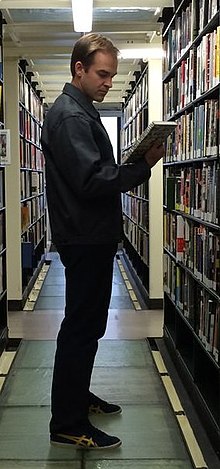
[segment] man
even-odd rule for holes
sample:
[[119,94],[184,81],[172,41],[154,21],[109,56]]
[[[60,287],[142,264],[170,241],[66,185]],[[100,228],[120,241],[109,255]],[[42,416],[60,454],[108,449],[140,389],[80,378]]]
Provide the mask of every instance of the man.
[[150,177],[150,169],[163,155],[163,147],[153,146],[145,156],[134,164],[120,166],[115,163],[111,143],[97,111],[93,105],[93,101],[102,102],[112,85],[112,80],[117,72],[117,50],[107,38],[96,34],[89,34],[80,38],[76,43],[72,53],[71,64],[72,82],[65,84],[63,91],[47,114],[42,131],[42,146],[46,163],[46,183],[48,206],[53,241],[65,267],[66,285],[66,297],[65,316],[58,334],[52,388],[52,416],[50,424],[51,443],[89,449],[100,448],[115,448],[121,444],[121,439],[111,436],[94,427],[90,422],[88,416],[91,411],[110,415],[120,413],[121,407],[104,401],[89,391],[91,375],[99,340],[105,332],[112,285],[113,263],[118,241],[122,239],[122,225],[121,192],[127,191],[140,184]]

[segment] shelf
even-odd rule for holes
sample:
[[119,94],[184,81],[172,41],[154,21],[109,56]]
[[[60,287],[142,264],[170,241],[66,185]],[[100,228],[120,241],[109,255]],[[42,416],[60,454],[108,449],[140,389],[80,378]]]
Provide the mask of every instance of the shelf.
[[196,224],[207,226],[210,230],[218,232],[220,231],[220,226],[210,222],[206,221],[202,219],[178,210],[169,209],[165,206],[164,205],[164,209],[177,215],[181,215],[182,217],[190,220]]
[[[190,331],[190,335],[193,335],[194,339],[198,342],[198,344],[206,355],[212,364],[216,369],[218,371],[220,371],[220,365],[215,359],[212,354],[208,351],[207,350],[204,343],[203,343],[201,339],[196,333],[193,327],[190,323],[187,317],[185,317],[182,311],[175,303],[169,295],[170,294],[166,293],[164,294],[168,297],[168,301],[172,304],[175,309],[175,313],[177,313],[185,324],[189,330]],[[188,350],[190,350],[190,347],[188,347]],[[178,339],[175,340],[178,341]]]
[[220,302],[220,297],[216,292],[215,290],[209,288],[205,283],[198,279],[198,277],[187,267],[182,263],[177,260],[174,254],[169,251],[166,247],[164,247],[164,251],[176,264],[177,265],[187,272],[187,274],[191,276],[198,284],[199,285],[203,288],[218,302]]
[[[199,388],[195,382],[185,361],[180,352],[176,349],[174,341],[169,329],[165,325],[164,330],[164,336],[166,345],[169,351],[178,373],[180,377],[184,383],[190,397],[196,408],[200,418],[217,454],[220,455],[219,446],[220,448],[220,440],[219,427],[210,409],[207,404],[206,400],[203,396]],[[216,401],[216,395],[215,398]]]
[[[217,118],[219,111],[219,97],[220,85],[212,67],[215,59],[215,39],[218,33],[214,33],[219,24],[219,11],[198,34],[199,28],[205,23],[209,0],[205,1],[207,9],[199,10],[199,1],[189,0],[180,3],[163,35],[166,51],[165,67],[177,60],[163,78],[164,98],[164,116],[169,116],[168,120],[177,122],[177,131],[173,139],[168,142],[166,160],[163,164],[164,180],[164,325],[164,335],[166,343],[178,372],[192,399],[216,452],[220,455],[220,332],[219,324],[220,316],[219,254],[220,250],[220,215],[219,192],[220,177],[219,154],[220,145]],[[176,42],[180,33],[184,33],[187,20],[193,10],[190,35],[184,37],[180,46],[172,51],[172,47]],[[187,39],[192,41],[187,46]],[[181,53],[181,47],[186,49]]]
[[[44,161],[41,149],[40,142],[43,114],[43,101],[38,96],[28,78],[27,63],[23,61],[23,69],[18,67],[17,59],[9,60],[5,60],[5,82],[6,86],[5,97],[7,104],[7,124],[13,134],[12,151],[17,157],[13,158],[7,182],[7,241],[9,248],[7,253],[8,275],[8,296],[9,306],[14,310],[22,308],[29,293],[39,265],[44,257],[46,244],[45,223],[45,204]],[[18,86],[12,86],[12,79],[17,81]]]
[[2,328],[1,327],[0,325],[0,356],[5,349],[6,349],[8,342],[9,339],[8,334],[8,328],[7,326]]
[[[216,13],[216,14],[210,21],[203,30],[202,33],[198,34],[196,38],[193,41],[186,49],[181,56],[172,67],[170,71],[169,70],[163,78],[163,82],[164,82],[168,81],[170,77],[174,74],[175,71],[181,63],[188,55],[190,50],[198,45],[202,38],[202,37],[208,33],[213,31],[213,29],[219,25],[219,13]],[[163,37],[165,37],[165,33],[164,32]],[[178,8],[181,9],[181,7]]]
[[168,121],[172,121],[176,119],[187,112],[188,111],[192,109],[198,104],[202,102],[203,102],[209,98],[213,97],[215,95],[218,97],[219,92],[220,84],[217,84],[216,86],[200,95],[200,96],[196,98],[190,103],[189,103],[178,111],[174,113],[171,117],[166,120]]
[[[124,215],[124,230],[125,234],[124,245],[124,254],[126,261],[145,300],[150,308],[161,308],[163,304],[162,271],[162,160],[155,167],[152,172],[150,180],[144,181],[144,183],[122,195],[122,203]],[[134,87],[123,108],[124,116],[124,120],[130,123],[122,129],[122,133],[127,132],[121,140],[122,146],[134,149],[141,135],[143,136],[149,122],[156,122],[161,121],[161,107],[162,97],[161,93],[162,71],[162,59],[149,60],[145,69],[142,73],[137,82],[137,87]],[[122,148],[122,158],[127,160],[127,155],[124,148]]]
[[215,156],[205,157],[201,158],[189,159],[186,160],[165,162],[163,164],[164,167],[177,166],[193,165],[207,163],[214,161],[218,162],[219,160],[218,156],[217,155]]
[[[7,218],[6,201],[6,170],[4,165],[0,166],[0,355],[6,347],[8,340],[8,314],[7,291],[7,269],[6,256],[8,247],[6,237],[6,222]],[[0,13],[0,50],[1,62],[0,95],[0,125],[1,129],[5,130],[5,99],[3,99],[5,91],[5,84],[2,75],[4,79],[4,63],[2,63],[3,51],[3,42],[2,31],[3,19],[1,11]]]

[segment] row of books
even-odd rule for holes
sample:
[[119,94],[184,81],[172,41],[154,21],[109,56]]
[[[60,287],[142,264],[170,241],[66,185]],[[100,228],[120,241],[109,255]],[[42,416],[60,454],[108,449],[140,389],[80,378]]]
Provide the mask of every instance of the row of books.
[[203,36],[201,42],[196,50],[196,97],[197,97],[211,89],[219,83],[220,79],[220,26],[218,26],[216,30]]
[[128,194],[138,197],[144,198],[144,199],[148,200],[149,198],[149,185],[148,181],[145,181],[145,182],[138,186],[132,189],[132,191],[128,192]]
[[147,231],[149,230],[149,202],[146,200],[137,198],[126,193],[122,195],[122,202],[123,212],[135,223]]
[[146,103],[148,95],[148,76],[147,71],[141,78],[140,82],[138,83],[133,91],[133,93],[126,104],[126,106],[123,111],[123,127],[125,127],[135,118],[137,114],[142,108],[145,103]]
[[215,87],[220,82],[220,25],[216,30],[203,36],[200,43],[196,49],[190,49],[188,58],[183,60],[177,70],[177,84],[175,102],[176,100],[176,112],[182,109],[194,99],[199,97],[204,93]]
[[149,265],[149,235],[141,229],[140,228],[139,226],[134,223],[132,223],[130,219],[125,216],[124,217],[124,232],[129,241],[132,245],[140,257],[144,264]]
[[22,237],[21,238],[22,244],[25,243],[31,243],[34,250],[42,240],[45,234],[44,229],[45,231],[44,217],[41,217],[36,223],[32,225],[30,229],[22,233]]
[[37,196],[41,193],[44,192],[44,187],[43,174],[42,172],[38,172],[23,170],[20,171],[21,185],[21,199],[25,199],[32,196]]
[[38,148],[33,144],[30,142],[25,141],[22,137],[20,140],[20,164],[21,168],[30,168],[30,169],[43,171],[44,167],[44,159],[43,154],[40,148]]
[[169,175],[169,169],[166,167],[164,186],[164,204],[171,210],[178,210],[208,222],[219,225],[220,221],[220,167],[212,161],[212,164],[203,163],[203,167],[192,167],[178,168],[175,173],[175,175]]
[[29,230],[30,226],[42,217],[44,216],[44,196],[42,195],[40,196],[24,202],[21,205],[21,232],[22,234],[27,231]]
[[216,30],[208,34],[203,37],[199,46],[195,49],[190,49],[188,57],[184,59],[168,82],[164,83],[164,96],[163,101],[164,111],[164,115],[167,119],[190,103],[196,98],[198,98],[208,91],[213,89],[220,81],[220,25]]
[[136,112],[135,118],[131,120],[127,126],[121,129],[121,145],[122,151],[131,145],[139,138],[146,128],[148,124],[148,109],[147,104],[146,102],[146,107],[143,107],[137,114]]
[[24,105],[27,110],[29,110],[33,117],[34,117],[38,120],[37,121],[42,123],[43,119],[43,106],[38,97],[35,93],[26,79],[25,75],[21,72],[19,75],[19,98],[20,102]]
[[207,227],[203,225],[197,225],[179,215],[175,216],[174,214],[168,213],[164,215],[164,246],[174,255],[176,260],[192,271],[200,281],[209,288],[216,292],[220,297],[220,234],[212,231]]
[[199,23],[198,28],[199,32],[201,32],[210,20],[215,16],[218,11],[219,7],[219,0],[199,0]]
[[23,107],[20,107],[19,112],[19,121],[20,135],[24,137],[26,139],[33,142],[35,144],[39,146],[40,146],[41,127],[31,114],[26,111]]
[[165,162],[182,161],[192,159],[208,157],[217,155],[220,148],[219,123],[218,115],[219,111],[219,103],[217,99],[210,99],[199,105],[194,107],[193,112],[184,113],[177,121],[177,126],[174,133],[168,137],[166,144],[166,155],[164,159]]
[[[164,76],[168,72],[169,72],[178,60],[180,60],[183,55],[193,42],[196,37],[216,14],[218,10],[217,0],[198,0],[200,1],[194,0],[184,9],[180,10],[180,12],[176,17],[172,28],[169,29],[168,34],[163,43],[164,52],[163,69]],[[199,2],[203,4],[199,7]],[[205,12],[203,7],[205,3]]]
[[175,22],[172,29],[170,27],[167,37],[163,43],[164,54],[163,67],[163,73],[166,74],[182,56],[185,52],[186,48],[190,46],[194,38],[195,12],[192,6],[191,2],[184,11],[183,9],[177,17],[176,15]]
[[191,325],[197,335],[201,340],[207,351],[211,353],[216,362],[219,362],[219,337],[220,315],[220,304],[205,288],[201,288],[187,272],[179,266],[166,254],[164,254],[164,284],[165,292],[170,296],[184,316]]

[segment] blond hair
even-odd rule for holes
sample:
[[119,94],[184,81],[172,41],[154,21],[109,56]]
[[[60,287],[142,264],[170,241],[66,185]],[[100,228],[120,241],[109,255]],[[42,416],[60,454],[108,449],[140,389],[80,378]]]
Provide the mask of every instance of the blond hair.
[[72,53],[70,65],[71,72],[73,77],[75,76],[75,66],[76,62],[80,61],[83,65],[86,71],[90,67],[94,60],[94,55],[95,57],[96,52],[101,51],[106,52],[112,54],[116,59],[118,56],[118,50],[109,39],[102,35],[93,33],[91,33],[81,37],[80,39],[76,41]]

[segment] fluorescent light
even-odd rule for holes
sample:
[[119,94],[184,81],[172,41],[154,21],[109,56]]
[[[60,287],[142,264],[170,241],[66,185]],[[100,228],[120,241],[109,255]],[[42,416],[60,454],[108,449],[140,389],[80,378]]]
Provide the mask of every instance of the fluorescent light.
[[72,0],[72,10],[73,16],[74,30],[77,32],[90,32],[92,29],[93,7],[93,0]]
[[162,58],[163,54],[162,48],[160,47],[149,48],[145,47],[147,48],[120,49],[120,57],[123,59],[155,59]]
[[154,14],[155,16],[159,14],[160,14],[161,8],[160,7],[156,7]]

